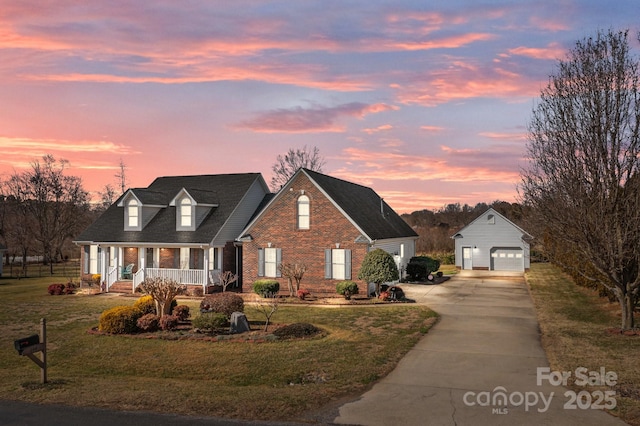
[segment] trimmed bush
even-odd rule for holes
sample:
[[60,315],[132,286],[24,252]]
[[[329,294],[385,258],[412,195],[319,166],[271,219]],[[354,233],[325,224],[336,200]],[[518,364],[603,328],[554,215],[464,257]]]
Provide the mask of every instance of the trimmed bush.
[[116,306],[116,307],[103,311],[99,320],[99,330],[107,333],[118,334],[133,333],[138,331],[137,325],[137,321],[143,314],[139,309],[133,306]]
[[173,309],[172,313],[180,320],[178,321],[187,321],[190,315],[190,310],[189,306],[185,305],[178,305]]
[[228,323],[228,319],[225,314],[221,313],[213,312],[204,312],[197,316],[192,319],[192,326],[203,331],[209,332],[225,327]]
[[346,280],[345,281],[341,281],[336,284],[336,290],[337,294],[343,295],[348,301],[352,295],[358,294],[358,286],[354,281]]
[[156,310],[155,303],[152,296],[146,295],[137,299],[135,303],[134,302],[134,307],[138,308],[143,314],[156,314]]
[[64,294],[65,285],[63,284],[53,284],[49,285],[47,290],[50,295],[60,295]]
[[175,330],[178,326],[179,322],[178,318],[174,315],[165,315],[160,318],[159,323],[161,329],[167,331]]
[[415,281],[425,281],[429,275],[438,270],[440,266],[440,262],[437,260],[427,256],[415,256],[417,257],[412,257],[407,265],[406,271],[408,275],[410,280]]
[[253,291],[258,294],[262,297],[267,297],[275,295],[279,292],[280,285],[277,280],[267,279],[261,279],[253,282]]
[[159,324],[160,318],[154,314],[150,313],[144,315],[137,320],[136,324],[139,329],[146,332],[156,332],[159,328]]
[[244,312],[244,300],[238,294],[226,292],[224,293],[219,293],[211,295],[207,295],[200,303],[200,312],[210,312],[221,313],[225,315],[228,320],[233,312]]

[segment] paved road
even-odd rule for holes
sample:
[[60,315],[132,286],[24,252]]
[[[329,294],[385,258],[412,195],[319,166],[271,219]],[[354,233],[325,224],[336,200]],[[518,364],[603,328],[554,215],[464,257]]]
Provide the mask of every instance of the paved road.
[[[441,314],[441,320],[401,361],[394,371],[356,401],[341,406],[334,422],[339,424],[374,425],[575,425],[585,426],[624,425],[622,421],[598,409],[565,409],[564,404],[571,401],[563,394],[568,390],[560,386],[552,386],[543,378],[541,386],[537,384],[537,369],[549,366],[540,342],[539,329],[532,302],[522,275],[495,276],[488,272],[464,271],[441,285],[403,285],[406,295],[420,303],[425,303]],[[507,404],[493,403],[493,396],[506,395]],[[601,368],[595,365],[586,367],[591,371]]]

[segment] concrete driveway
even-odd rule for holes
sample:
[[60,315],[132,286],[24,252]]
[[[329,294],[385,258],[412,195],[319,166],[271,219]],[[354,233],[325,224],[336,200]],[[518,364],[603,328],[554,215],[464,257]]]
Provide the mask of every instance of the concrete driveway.
[[[573,400],[565,387],[551,385],[560,372],[549,371],[547,358],[541,346],[538,326],[531,298],[522,274],[498,274],[485,271],[464,271],[439,285],[401,285],[407,296],[431,307],[441,315],[441,320],[400,362],[394,371],[379,382],[359,399],[341,406],[333,423],[361,425],[572,425],[622,425],[626,424],[600,409],[586,408],[600,397],[587,387],[579,400]],[[601,400],[601,405],[616,403],[610,395]],[[600,365],[585,365],[588,371],[600,371]]]

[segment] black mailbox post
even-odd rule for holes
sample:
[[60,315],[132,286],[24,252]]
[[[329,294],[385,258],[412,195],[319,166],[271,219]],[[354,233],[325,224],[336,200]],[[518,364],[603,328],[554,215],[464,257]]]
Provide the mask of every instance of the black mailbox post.
[[[41,332],[40,336],[36,334],[20,339],[14,341],[14,346],[19,355],[26,355],[41,368],[41,380],[43,384],[47,382],[47,372],[46,349],[46,321],[43,317],[40,322],[41,326]],[[41,357],[39,358],[33,354],[37,352],[41,352]]]

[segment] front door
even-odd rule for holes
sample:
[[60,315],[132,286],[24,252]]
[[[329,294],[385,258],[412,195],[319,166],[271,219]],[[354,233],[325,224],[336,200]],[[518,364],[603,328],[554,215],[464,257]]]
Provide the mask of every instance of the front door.
[[462,269],[472,269],[472,248],[470,247],[462,247]]

